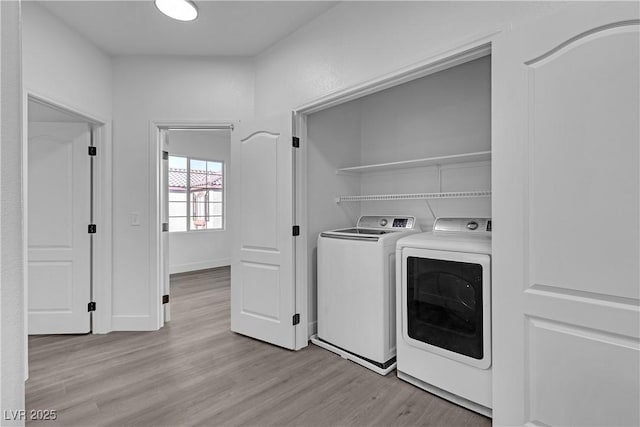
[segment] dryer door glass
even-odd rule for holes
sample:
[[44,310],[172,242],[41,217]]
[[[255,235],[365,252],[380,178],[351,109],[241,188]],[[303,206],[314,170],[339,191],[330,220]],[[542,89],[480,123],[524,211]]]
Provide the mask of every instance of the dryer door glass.
[[483,359],[483,339],[482,266],[478,264],[416,257],[407,257],[407,317],[408,335],[413,339],[477,359]]

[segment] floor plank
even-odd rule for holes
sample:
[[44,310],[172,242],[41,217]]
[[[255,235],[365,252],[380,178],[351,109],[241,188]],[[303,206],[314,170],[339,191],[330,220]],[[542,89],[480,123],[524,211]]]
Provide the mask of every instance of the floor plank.
[[204,271],[174,275],[171,279],[172,320],[163,330],[152,332],[116,332],[105,335],[33,336],[29,338],[30,377],[26,387],[26,409],[56,409],[58,417],[56,421],[30,421],[29,425],[98,426],[189,426],[193,425],[400,426],[490,426],[489,419],[447,402],[398,379],[393,373],[383,377],[314,345],[297,352],[289,351],[230,332],[229,327],[230,272],[228,266]]

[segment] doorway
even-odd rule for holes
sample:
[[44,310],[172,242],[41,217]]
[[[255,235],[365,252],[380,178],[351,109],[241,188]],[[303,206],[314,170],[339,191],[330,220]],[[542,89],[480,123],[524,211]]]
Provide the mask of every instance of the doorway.
[[228,194],[228,173],[230,157],[232,124],[228,123],[219,124],[209,123],[188,124],[172,123],[156,124],[157,143],[155,157],[161,162],[156,180],[161,191],[157,207],[159,225],[158,229],[159,257],[158,261],[159,289],[163,306],[163,322],[170,321],[170,275],[210,269],[231,265],[231,236],[227,214]]
[[[97,162],[98,153],[104,157],[104,123],[29,94],[27,98],[24,156],[24,191],[26,252],[25,257],[25,281],[28,334],[80,334],[94,332],[94,315],[97,307],[96,282],[103,288],[111,274],[102,275],[111,257],[101,257],[109,240],[108,211],[104,211],[104,188],[100,183],[106,161]],[[106,316],[108,312],[105,304],[100,307]],[[100,295],[106,295],[105,289],[100,289]],[[98,239],[98,227],[102,236]]]

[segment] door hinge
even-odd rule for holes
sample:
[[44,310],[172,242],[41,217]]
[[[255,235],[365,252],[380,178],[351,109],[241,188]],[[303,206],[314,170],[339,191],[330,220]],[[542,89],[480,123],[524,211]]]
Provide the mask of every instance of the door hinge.
[[299,148],[300,144],[300,140],[299,137],[293,136],[292,139],[292,144],[294,148]]
[[162,159],[164,160],[168,160],[169,158],[169,152],[167,151],[163,151],[162,154]]
[[169,303],[169,295],[163,295],[162,298],[162,304],[166,304]]
[[300,315],[301,314],[297,313],[293,315],[293,317],[292,321],[293,325],[296,325],[300,323]]
[[300,229],[299,225],[294,225],[292,231],[293,236],[298,236],[300,233]]
[[88,149],[88,155],[91,156],[96,156],[97,154],[97,147],[95,146],[89,146]]
[[95,234],[96,232],[96,224],[89,224],[88,227],[88,233],[91,234]]
[[162,232],[168,232],[169,230],[169,224],[167,223],[162,223],[162,229],[161,227]]
[[96,303],[94,302],[89,302],[88,305],[88,312],[91,312],[96,311]]

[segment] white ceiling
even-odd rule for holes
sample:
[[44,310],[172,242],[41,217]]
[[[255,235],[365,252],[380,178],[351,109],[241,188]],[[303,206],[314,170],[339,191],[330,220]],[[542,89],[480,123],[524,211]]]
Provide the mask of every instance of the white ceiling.
[[59,1],[48,0],[38,2],[73,29],[111,55],[191,55],[214,56],[255,56],[338,3],[334,1],[214,1],[194,0],[201,14],[194,22],[181,22],[170,19],[157,10],[152,0],[136,1]]

